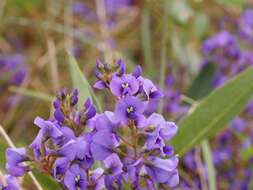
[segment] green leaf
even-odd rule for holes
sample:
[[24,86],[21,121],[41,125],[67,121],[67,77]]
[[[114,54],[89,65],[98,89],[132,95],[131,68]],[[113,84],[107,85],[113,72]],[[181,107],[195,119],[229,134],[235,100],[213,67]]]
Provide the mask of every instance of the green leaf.
[[43,174],[37,170],[34,170],[32,171],[38,181],[43,187],[43,189],[48,190],[54,190],[52,189],[56,190],[61,188],[60,187],[59,184],[55,181],[49,176]]
[[[165,1],[163,5],[164,7],[163,20],[162,37],[161,43],[160,58],[160,70],[159,75],[160,73],[159,81],[159,85],[162,90],[164,90],[164,84],[166,72],[165,74],[166,67],[167,55],[167,45],[169,37],[168,27],[168,23],[169,7],[169,1]],[[161,101],[158,109],[160,113],[162,112],[163,104],[165,102]]]
[[208,182],[209,190],[214,190],[218,189],[216,187],[216,175],[215,168],[213,162],[211,150],[209,145],[208,141],[203,141],[202,146],[204,160],[207,167],[208,178]]
[[82,107],[84,102],[87,98],[92,98],[95,103],[97,107],[97,108],[101,113],[101,108],[100,104],[95,95],[92,89],[84,75],[80,69],[74,57],[69,53],[68,52],[69,60],[69,68],[73,86],[79,90],[79,103],[78,105],[80,109]]
[[187,96],[192,98],[196,100],[204,97],[210,93],[213,88],[213,84],[212,83],[214,75],[216,71],[216,68],[214,64],[208,63],[208,64],[204,66],[198,75],[193,82],[188,91]]
[[200,143],[205,139],[215,135],[218,131],[224,127],[237,115],[242,111],[248,102],[251,98],[253,94],[253,68],[249,68],[228,82],[222,87],[215,90],[211,93],[197,105],[194,111],[184,118],[182,120],[179,124],[179,130],[176,136],[172,139],[171,143],[174,147],[176,152],[181,156],[190,149],[196,145]]
[[24,88],[20,87],[12,86],[7,89],[11,92],[17,93],[28,97],[39,99],[49,102],[52,102],[53,98],[51,95],[43,93],[44,92],[39,92]]

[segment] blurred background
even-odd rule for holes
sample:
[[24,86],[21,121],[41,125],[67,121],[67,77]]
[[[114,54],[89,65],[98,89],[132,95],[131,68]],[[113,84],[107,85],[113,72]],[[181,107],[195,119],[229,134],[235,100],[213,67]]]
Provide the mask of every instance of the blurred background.
[[[38,130],[33,125],[33,121],[36,116],[47,118],[51,116],[51,102],[56,92],[63,87],[71,87],[71,83],[68,63],[67,52],[73,54],[77,60],[79,65],[90,84],[93,85],[96,79],[94,72],[96,59],[108,62],[113,62],[120,58],[125,61],[130,72],[137,65],[141,65],[145,76],[152,79],[163,90],[165,95],[162,109],[166,119],[178,122],[188,112],[191,105],[205,97],[208,93],[245,69],[253,65],[253,1],[249,0],[52,0],[0,0],[0,123],[7,132],[16,145],[29,145]],[[233,120],[229,126],[209,141],[216,173],[217,189],[226,190],[248,190],[253,189],[253,103],[250,103],[242,114]],[[178,189],[197,189],[205,190],[209,189],[205,163],[200,146],[196,147],[182,158],[180,162],[180,173],[181,181]],[[111,108],[110,94],[104,94],[94,91],[102,103],[102,108]],[[0,139],[0,166],[4,169],[4,150],[7,145]]]

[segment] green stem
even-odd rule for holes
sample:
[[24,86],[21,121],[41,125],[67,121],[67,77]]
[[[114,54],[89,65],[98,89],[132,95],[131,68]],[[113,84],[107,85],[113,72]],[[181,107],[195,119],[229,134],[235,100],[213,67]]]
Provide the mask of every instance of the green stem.
[[208,182],[209,190],[215,190],[217,189],[216,182],[216,174],[215,169],[212,158],[211,150],[209,144],[207,140],[206,140],[202,142],[202,148],[204,160],[207,167],[208,178]]
[[144,8],[142,12],[142,21],[141,28],[142,44],[143,48],[142,46],[143,51],[144,61],[145,64],[147,69],[147,73],[152,75],[153,73],[153,67],[152,63],[153,63],[152,49],[151,42],[150,25],[150,13],[148,8]]
[[[160,61],[160,74],[159,85],[162,91],[163,89],[164,91],[164,84],[166,72],[166,61],[167,57],[166,55],[167,49],[168,35],[168,25],[169,7],[170,1],[164,1],[164,5],[163,22],[162,39],[161,44]],[[162,100],[159,106],[159,112],[162,113],[163,107],[163,100]]]

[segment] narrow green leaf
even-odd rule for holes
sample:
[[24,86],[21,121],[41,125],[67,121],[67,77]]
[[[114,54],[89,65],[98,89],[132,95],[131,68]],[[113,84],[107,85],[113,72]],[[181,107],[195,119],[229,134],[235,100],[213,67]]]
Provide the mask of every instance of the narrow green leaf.
[[[162,38],[161,44],[160,59],[160,72],[159,85],[162,90],[164,89],[165,74],[166,68],[166,60],[167,56],[166,54],[167,50],[168,34],[168,26],[169,20],[168,22],[169,14],[169,9],[170,3],[169,1],[165,1],[163,7],[164,5],[163,21]],[[163,104],[163,99],[160,103],[159,108],[159,112],[162,112]]]
[[208,63],[210,64],[205,65],[195,79],[190,87],[188,91],[187,96],[192,98],[196,100],[204,97],[210,93],[213,88],[213,84],[212,83],[214,77],[215,71],[216,73],[216,68],[214,64]]
[[79,98],[79,102],[78,106],[81,108],[84,102],[87,98],[92,98],[97,107],[100,112],[101,112],[101,108],[100,104],[97,99],[92,89],[84,75],[80,69],[74,57],[69,53],[68,52],[69,60],[69,68],[72,81],[74,87],[77,88],[78,88],[80,94]]
[[11,92],[12,92],[23,95],[28,97],[40,99],[46,101],[51,102],[53,98],[51,95],[41,92],[39,92],[28,89],[20,87],[11,86],[8,90]]
[[52,189],[56,190],[61,188],[60,187],[59,184],[50,177],[46,175],[43,174],[37,170],[34,170],[32,171],[36,178],[43,187],[43,189],[48,190],[54,190]]
[[151,75],[154,73],[153,62],[152,49],[151,42],[150,25],[150,12],[148,8],[144,8],[142,12],[142,18],[141,31],[142,41],[142,45],[144,60],[145,65],[147,69],[147,73]]
[[208,182],[209,190],[214,190],[218,189],[216,187],[216,175],[215,168],[213,164],[212,154],[211,151],[208,141],[207,142],[206,140],[202,142],[202,147],[204,160],[207,167],[208,178]]
[[183,119],[179,124],[179,130],[176,136],[172,140],[171,142],[174,146],[177,153],[181,156],[187,151],[191,148],[198,144],[202,141],[207,138],[215,135],[220,129],[224,127],[237,115],[242,111],[248,102],[251,98],[253,94],[253,68],[249,68],[228,82],[222,87],[215,90],[206,98],[197,105],[195,110]]

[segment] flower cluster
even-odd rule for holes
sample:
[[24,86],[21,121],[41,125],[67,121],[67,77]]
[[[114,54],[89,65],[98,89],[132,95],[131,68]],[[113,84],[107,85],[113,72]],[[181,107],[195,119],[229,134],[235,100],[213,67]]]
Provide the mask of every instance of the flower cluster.
[[141,76],[141,67],[137,66],[132,74],[127,74],[125,65],[122,60],[118,60],[116,65],[111,65],[97,61],[97,66],[96,75],[98,80],[93,87],[100,89],[108,89],[114,95],[116,103],[113,111],[106,111],[102,113],[97,113],[95,107],[89,98],[81,107],[78,100],[78,90],[69,91],[64,89],[59,92],[54,102],[54,115],[51,119],[45,120],[39,117],[35,119],[34,124],[39,128],[39,132],[29,147],[33,152],[32,156],[23,148],[10,148],[6,150],[6,168],[10,176],[14,178],[22,176],[31,169],[29,162],[34,164],[43,173],[50,175],[66,189],[73,190],[98,189],[108,189],[108,190],[129,188],[142,190],[147,189],[164,189],[177,186],[179,179],[177,167],[178,163],[178,157],[174,154],[173,147],[166,143],[177,133],[177,126],[172,122],[166,121],[163,116],[157,113],[153,113],[145,114],[149,108],[150,102],[156,101],[162,97],[162,94],[156,86],[148,79]]

